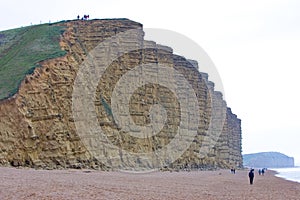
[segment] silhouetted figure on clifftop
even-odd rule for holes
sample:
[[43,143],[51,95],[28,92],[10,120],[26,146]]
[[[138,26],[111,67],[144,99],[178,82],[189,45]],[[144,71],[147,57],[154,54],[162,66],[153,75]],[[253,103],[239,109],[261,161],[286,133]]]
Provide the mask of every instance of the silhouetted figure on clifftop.
[[[84,16],[80,19],[82,20],[88,20],[89,19],[89,15],[82,15]],[[78,15],[77,18],[79,21],[80,17],[80,15]]]
[[84,15],[83,20],[88,20],[89,19],[89,15]]

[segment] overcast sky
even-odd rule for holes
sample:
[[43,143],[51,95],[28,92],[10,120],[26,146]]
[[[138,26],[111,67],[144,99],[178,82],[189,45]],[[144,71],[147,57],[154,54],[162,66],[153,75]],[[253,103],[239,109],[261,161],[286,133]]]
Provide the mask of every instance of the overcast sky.
[[91,18],[127,18],[142,23],[145,28],[160,28],[172,30],[181,33],[198,43],[208,54],[215,64],[223,83],[227,103],[242,121],[243,143],[243,153],[249,153],[265,151],[278,151],[296,158],[296,163],[300,166],[300,96],[299,92],[300,80],[299,76],[300,58],[300,1],[294,0],[253,0],[249,1],[239,0],[195,0],[175,1],[157,0],[145,1],[131,0],[127,1],[107,0],[91,0],[87,1],[69,0],[53,0],[49,1],[33,0],[21,1],[17,0],[1,1],[0,24],[0,30],[4,30],[17,27],[48,22],[54,22],[66,19],[74,19],[77,15],[89,14]]

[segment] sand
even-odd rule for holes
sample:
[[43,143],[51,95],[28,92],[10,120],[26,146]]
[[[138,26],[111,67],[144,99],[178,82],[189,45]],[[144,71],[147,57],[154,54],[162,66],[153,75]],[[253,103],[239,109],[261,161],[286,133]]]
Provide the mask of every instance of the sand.
[[253,186],[249,184],[246,170],[236,171],[236,174],[231,174],[229,170],[189,172],[157,172],[141,174],[137,174],[116,172],[110,172],[83,170],[44,170],[24,169],[6,168],[2,167],[0,170],[0,199],[82,199],[223,199],[251,199],[270,199],[274,200],[295,199],[300,199],[300,184],[288,181],[274,176],[275,172],[268,170],[264,176],[259,176],[256,172]]

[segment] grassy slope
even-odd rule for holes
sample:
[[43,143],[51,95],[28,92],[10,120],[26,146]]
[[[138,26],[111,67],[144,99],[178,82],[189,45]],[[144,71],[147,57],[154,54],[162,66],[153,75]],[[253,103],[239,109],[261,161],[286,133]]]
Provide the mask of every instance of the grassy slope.
[[46,24],[40,25],[27,27],[5,31],[0,32],[0,100],[10,97],[16,93],[21,82],[24,78],[26,74],[32,73],[38,62],[44,60],[61,56],[66,53],[60,49],[59,42],[60,36],[63,32],[64,27]]

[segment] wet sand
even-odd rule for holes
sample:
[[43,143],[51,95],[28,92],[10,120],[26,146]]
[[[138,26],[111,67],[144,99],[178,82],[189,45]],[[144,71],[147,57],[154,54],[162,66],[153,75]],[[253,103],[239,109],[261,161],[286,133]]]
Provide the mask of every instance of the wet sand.
[[246,170],[241,171],[237,170],[235,174],[231,174],[229,170],[189,172],[157,172],[141,174],[114,172],[110,172],[83,170],[44,170],[24,169],[6,168],[2,167],[0,170],[0,199],[65,199],[212,199],[235,199],[239,200],[244,199],[268,199],[272,200],[295,199],[300,199],[300,184],[288,181],[274,176],[274,172],[268,170],[264,176],[259,176],[256,171],[253,185],[249,184]]

